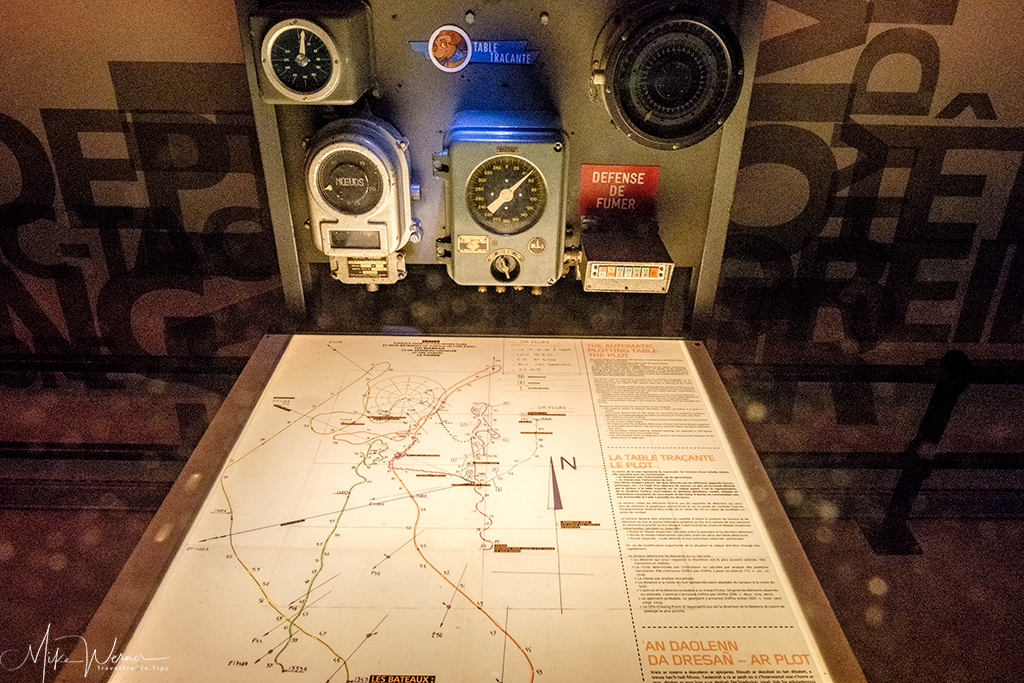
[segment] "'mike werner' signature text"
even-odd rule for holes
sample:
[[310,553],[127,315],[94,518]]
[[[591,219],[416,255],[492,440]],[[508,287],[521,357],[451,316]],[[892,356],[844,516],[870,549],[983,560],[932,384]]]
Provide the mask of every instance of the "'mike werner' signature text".
[[[161,670],[165,667],[151,667],[146,662],[166,660],[170,657],[154,658],[147,658],[141,655],[128,655],[116,652],[117,642],[116,637],[110,650],[102,660],[96,650],[90,650],[84,637],[77,635],[68,635],[51,638],[49,624],[45,633],[37,647],[29,645],[23,657],[19,660],[19,652],[13,648],[0,652],[0,671],[17,671],[30,662],[34,665],[42,665],[42,682],[45,683],[48,670],[56,672],[60,666],[66,663],[85,663],[84,676],[88,676],[91,669],[107,671],[116,667],[120,668],[130,663],[132,668],[140,670]],[[86,654],[86,659],[68,659],[78,642],[82,644]],[[56,644],[64,640],[74,641],[66,653]],[[51,640],[55,647],[51,653]]]

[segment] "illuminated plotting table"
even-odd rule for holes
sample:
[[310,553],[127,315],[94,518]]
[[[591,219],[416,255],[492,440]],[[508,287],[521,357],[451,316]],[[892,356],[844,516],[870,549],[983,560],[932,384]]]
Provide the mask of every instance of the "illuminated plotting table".
[[702,344],[668,339],[450,338],[351,336],[272,336],[263,340],[91,624],[82,647],[60,674],[63,681],[109,677],[114,681],[258,681],[373,682],[718,681],[860,681],[864,679]]

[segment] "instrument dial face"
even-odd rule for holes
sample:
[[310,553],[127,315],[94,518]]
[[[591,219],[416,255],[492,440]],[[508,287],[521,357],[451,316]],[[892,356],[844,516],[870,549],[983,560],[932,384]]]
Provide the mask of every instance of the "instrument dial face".
[[738,45],[724,27],[719,31],[699,21],[670,15],[656,19],[626,34],[616,44],[609,66],[612,113],[617,125],[627,131],[643,144],[657,148],[674,149],[695,144],[715,131],[734,108],[742,83],[742,59]]
[[328,44],[329,36],[313,23],[293,19],[284,26],[277,24],[267,35],[267,44],[264,50],[264,58],[271,74],[289,91],[302,95],[312,95],[324,90],[331,81],[335,67],[332,51]]
[[364,155],[350,149],[342,149],[331,154],[324,159],[317,174],[317,187],[320,194],[329,204],[344,214],[359,215],[366,213],[375,207],[382,197],[384,184],[381,175],[373,162]]
[[499,155],[485,160],[470,174],[466,189],[466,202],[471,215],[480,226],[492,232],[503,235],[511,235],[521,233],[535,225],[542,215],[546,206],[547,196],[544,179],[537,167],[522,157],[510,155]]

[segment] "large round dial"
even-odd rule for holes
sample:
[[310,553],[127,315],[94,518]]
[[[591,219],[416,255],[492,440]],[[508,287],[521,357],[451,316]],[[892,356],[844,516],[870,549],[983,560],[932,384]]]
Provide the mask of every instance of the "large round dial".
[[301,101],[314,101],[329,94],[338,80],[335,51],[331,37],[316,24],[302,19],[290,19],[278,23],[269,30],[264,40],[262,52],[263,67],[268,77],[279,91]]
[[682,13],[668,13],[635,26],[613,44],[607,64],[605,98],[617,126],[643,145],[663,149],[676,149],[692,145],[707,137],[721,126],[736,104],[742,83],[743,65],[739,44],[725,26],[716,26]]
[[373,162],[365,155],[350,149],[340,149],[324,158],[317,173],[317,187],[321,195],[331,206],[348,215],[358,215],[366,213],[377,205],[383,193],[383,181],[380,173]]
[[485,160],[470,174],[466,188],[466,202],[471,215],[481,227],[498,234],[509,235],[521,233],[537,223],[544,211],[547,195],[544,179],[537,167],[522,157],[510,155],[499,155]]

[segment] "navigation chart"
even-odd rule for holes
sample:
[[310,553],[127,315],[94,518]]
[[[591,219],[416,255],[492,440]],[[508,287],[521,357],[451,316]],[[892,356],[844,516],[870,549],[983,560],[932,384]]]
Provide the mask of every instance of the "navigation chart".
[[695,383],[681,342],[665,340],[630,342],[537,339],[296,336],[292,339],[126,650],[126,658],[160,659],[165,671],[119,666],[112,681],[299,681],[345,683],[411,682],[684,681],[693,672],[718,672],[718,681],[819,680],[819,665],[802,623]]

